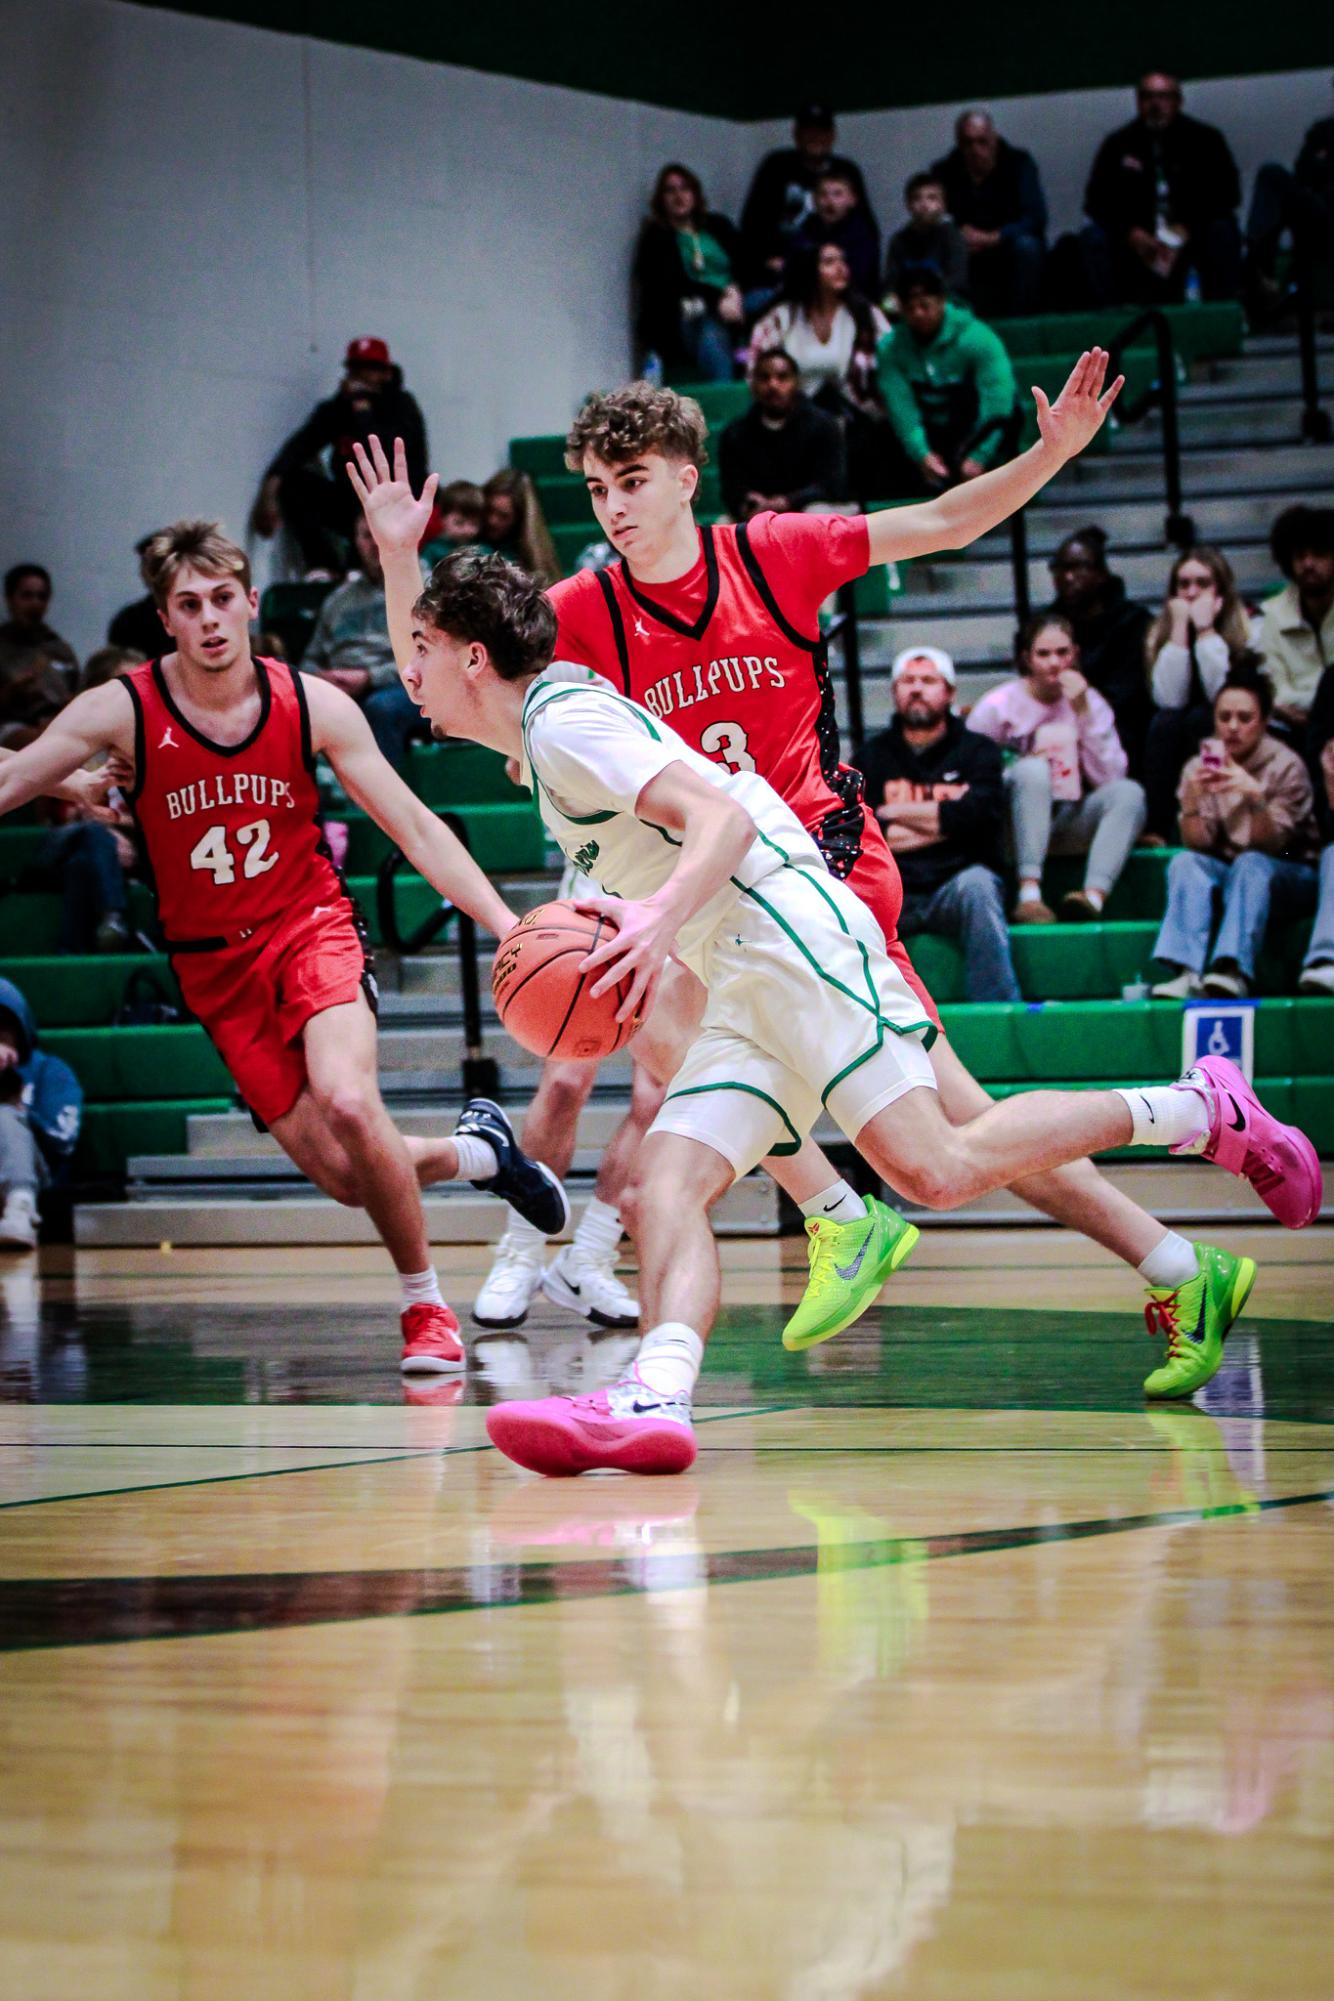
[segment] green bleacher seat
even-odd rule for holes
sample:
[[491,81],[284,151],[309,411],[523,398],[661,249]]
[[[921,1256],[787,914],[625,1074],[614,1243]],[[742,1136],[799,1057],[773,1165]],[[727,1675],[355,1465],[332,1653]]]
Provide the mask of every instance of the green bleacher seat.
[[301,582],[272,583],[265,590],[260,600],[259,624],[262,631],[272,632],[281,640],[288,660],[295,665],[301,660],[314,628],[321,605],[335,586],[332,582]]
[[[62,898],[56,891],[23,891],[0,895],[0,961],[6,961],[19,944],[26,955],[56,954],[59,948]],[[155,904],[151,892],[142,884],[130,884],[128,898],[129,919],[133,927],[151,930],[155,917]]]
[[[451,806],[465,825],[471,854],[488,874],[541,868],[544,862],[545,840],[542,823],[534,802],[521,792],[513,803],[466,803]],[[339,816],[350,832],[346,868],[350,876],[363,876],[375,873],[393,843],[367,815],[350,813]],[[446,799],[434,803],[442,806],[451,805]]]
[[185,1154],[188,1150],[188,1119],[193,1116],[225,1113],[233,1108],[234,1098],[230,1095],[170,1100],[145,1100],[85,1104],[83,1123],[74,1163],[75,1177],[84,1178],[120,1175],[130,1157],[148,1154]]
[[745,414],[750,407],[752,399],[749,385],[744,381],[698,383],[690,386],[687,392],[700,406],[708,422],[711,432],[716,434],[735,418]]
[[505,759],[499,752],[477,745],[450,742],[414,745],[410,751],[406,775],[411,788],[428,804],[453,807],[465,804],[529,804],[528,794],[511,783],[505,772]]
[[509,447],[509,463],[515,468],[526,472],[534,479],[565,476],[567,470],[564,459],[565,432],[512,438]]
[[166,1026],[69,1028],[43,1031],[43,1046],[70,1063],[90,1100],[132,1100],[148,1096],[162,1100],[231,1095],[231,1081],[222,1060],[202,1027],[192,1023]]
[[[1049,314],[997,320],[991,324],[1013,356],[1030,356],[1041,353],[1077,354],[1094,345],[1106,346],[1141,312],[1139,307],[1118,307],[1072,314]],[[1245,328],[1241,305],[1235,302],[1218,302],[1166,307],[1175,351],[1185,362],[1240,355]],[[1137,337],[1137,345],[1153,346],[1152,334],[1146,332]]]
[[[162,955],[134,954],[12,956],[8,948],[2,954],[5,973],[24,993],[43,1032],[54,1028],[110,1025],[125,999],[131,980],[156,981],[167,1003],[180,1006],[179,992],[168,959]],[[6,906],[0,901],[0,920]]]

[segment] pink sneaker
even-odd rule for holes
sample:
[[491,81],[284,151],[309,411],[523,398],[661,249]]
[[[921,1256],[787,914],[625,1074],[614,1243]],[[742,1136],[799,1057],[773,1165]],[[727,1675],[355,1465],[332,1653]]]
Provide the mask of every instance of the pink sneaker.
[[[1274,1216],[1289,1229],[1308,1226],[1319,1213],[1323,1195],[1322,1173],[1315,1147],[1299,1128],[1282,1123],[1267,1112],[1239,1068],[1225,1057],[1205,1056],[1179,1081],[1186,1086],[1199,1079],[1208,1085],[1214,1104],[1213,1120],[1201,1156],[1249,1182]],[[1171,1148],[1174,1154],[1192,1150],[1188,1146]]]
[[466,1352],[461,1340],[457,1318],[448,1306],[422,1303],[407,1308],[401,1315],[403,1342],[401,1369],[404,1374],[437,1374],[463,1369],[466,1365]]
[[651,1399],[635,1384],[616,1383],[607,1389],[574,1398],[555,1397],[496,1405],[487,1412],[486,1429],[493,1444],[518,1465],[554,1478],[602,1469],[644,1474],[674,1474],[686,1471],[695,1461],[697,1448],[687,1399]]

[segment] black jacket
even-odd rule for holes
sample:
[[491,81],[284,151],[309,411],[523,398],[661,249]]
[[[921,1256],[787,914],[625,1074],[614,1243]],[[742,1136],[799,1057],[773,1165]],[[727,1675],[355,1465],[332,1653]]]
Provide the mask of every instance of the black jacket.
[[836,419],[815,407],[805,395],[798,395],[788,420],[778,429],[766,424],[757,405],[725,426],[719,445],[720,480],[725,509],[740,520],[742,501],[748,492],[786,496],[792,511],[799,511],[815,502],[834,502],[847,495],[843,432]]
[[933,164],[931,171],[945,189],[948,211],[955,224],[1008,235],[1021,234],[1045,240],[1047,225],[1047,209],[1036,165],[1030,153],[1000,140],[994,170],[980,183],[975,183],[969,175],[959,147]]
[[1205,225],[1238,209],[1241,194],[1237,166],[1221,131],[1182,114],[1163,132],[1152,132],[1137,119],[1109,135],[1099,148],[1086,190],[1085,212],[1116,241],[1123,240],[1133,227],[1154,232],[1156,220],[1155,186],[1160,165],[1167,185],[1169,218],[1193,234]]
[[1146,608],[1127,599],[1123,581],[1114,575],[1108,579],[1104,609],[1076,619],[1056,600],[1044,610],[1070,618],[1080,650],[1080,670],[1113,708],[1119,737],[1127,753],[1131,776],[1141,775],[1145,737],[1154,707],[1145,657],[1145,640],[1152,616]]
[[[680,361],[686,357],[681,335],[681,305],[686,298],[701,298],[709,310],[715,310],[721,294],[717,288],[700,282],[688,273],[680,251],[678,233],[668,225],[648,219],[641,230],[633,264],[634,330],[636,345],[644,352],[655,351],[666,362]],[[738,242],[736,229],[724,215],[708,211],[699,222],[701,230],[716,239],[732,261],[733,273],[737,274]]]
[[162,626],[152,594],[147,594],[121,608],[113,617],[107,631],[107,644],[139,652],[149,660],[160,658],[173,648],[174,642]]
[[1334,196],[1334,117],[1315,122],[1308,130],[1295,166],[1295,177],[1300,184],[1328,200]]
[[859,194],[860,207],[857,212],[865,216],[878,243],[879,231],[859,166],[843,156],[832,155],[822,168],[813,169],[797,148],[784,148],[769,153],[758,166],[742,212],[741,225],[745,280],[748,284],[777,283],[777,276],[766,269],[769,257],[786,257],[793,245],[793,236],[803,222],[811,194],[821,172],[832,169],[847,175]]
[[968,251],[959,230],[952,221],[947,219],[924,228],[911,222],[891,236],[888,243],[884,282],[886,292],[901,294],[906,274],[916,267],[931,265],[939,271],[952,297],[967,297]]
[[979,863],[995,869],[1002,855],[1005,805],[1002,756],[999,747],[989,738],[967,729],[961,717],[950,715],[944,737],[935,745],[920,752],[905,742],[901,719],[896,716],[887,729],[867,742],[859,763],[865,777],[865,798],[872,811],[884,803],[886,782],[903,778],[914,786],[914,796],[926,802],[934,798],[936,785],[962,783],[969,788],[960,799],[942,799],[939,808],[941,839],[930,846],[895,854],[907,894],[928,896],[966,867]]
[[[267,469],[265,477],[297,471],[320,459],[327,450],[332,452],[332,474],[336,481],[347,483],[343,466],[350,457],[353,443],[367,444],[373,434],[385,441],[400,437],[404,440],[408,475],[415,491],[420,489],[429,472],[426,435],[423,417],[415,398],[402,385],[402,371],[395,369],[392,380],[377,394],[368,398],[359,390],[356,400],[343,389],[316,405],[302,425],[282,445]],[[356,407],[363,399],[368,407]]]
[[1314,789],[1316,814],[1323,842],[1334,842],[1334,809],[1330,803],[1320,757],[1325,745],[1334,735],[1334,665],[1325,670],[1319,681],[1308,717],[1305,744],[1305,754]]

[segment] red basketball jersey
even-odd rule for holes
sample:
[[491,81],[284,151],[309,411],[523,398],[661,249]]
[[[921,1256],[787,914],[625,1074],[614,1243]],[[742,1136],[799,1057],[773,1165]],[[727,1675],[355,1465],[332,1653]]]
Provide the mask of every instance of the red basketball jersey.
[[312,906],[339,901],[345,893],[325,847],[319,822],[308,709],[298,673],[282,662],[255,660],[261,699],[259,719],[248,737],[236,745],[217,745],[197,729],[173,702],[160,661],[137,667],[124,676],[136,709],[136,781],[130,804],[144,839],[157,893],[161,924],[169,945],[238,942],[262,924],[308,903]]
[[831,590],[868,568],[868,536],[864,518],[761,514],[747,525],[702,527],[700,562],[688,575],[667,585],[640,585],[621,562],[597,573],[583,572],[552,587],[559,625],[555,657],[592,667],[676,730],[691,746],[733,770],[757,770],[779,793],[819,843],[834,873],[845,877],[857,861],[865,826],[861,774],[840,762],[834,693],[817,611]]

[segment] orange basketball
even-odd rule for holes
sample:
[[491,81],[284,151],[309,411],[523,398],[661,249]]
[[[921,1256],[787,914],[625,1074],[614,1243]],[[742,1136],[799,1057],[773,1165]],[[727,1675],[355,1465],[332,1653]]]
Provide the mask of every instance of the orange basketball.
[[529,911],[500,943],[493,968],[492,989],[497,1011],[506,1029],[523,1047],[540,1056],[595,1061],[620,1048],[639,1025],[639,1011],[622,1023],[614,1018],[631,988],[626,979],[595,999],[586,990],[606,972],[602,967],[587,976],[581,962],[614,927],[605,915],[579,912],[569,900],[556,900]]

